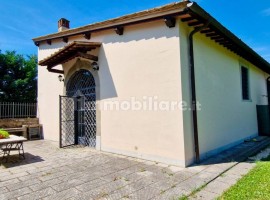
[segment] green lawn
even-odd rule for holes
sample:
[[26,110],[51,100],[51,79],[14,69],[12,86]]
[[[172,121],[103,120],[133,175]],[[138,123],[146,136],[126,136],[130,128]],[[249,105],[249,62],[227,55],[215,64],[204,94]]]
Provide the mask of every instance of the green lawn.
[[236,185],[233,186],[220,197],[219,196],[219,200],[252,200],[269,200],[270,198],[270,156],[268,156],[268,157],[257,163],[256,167],[249,172],[248,174],[238,181]]

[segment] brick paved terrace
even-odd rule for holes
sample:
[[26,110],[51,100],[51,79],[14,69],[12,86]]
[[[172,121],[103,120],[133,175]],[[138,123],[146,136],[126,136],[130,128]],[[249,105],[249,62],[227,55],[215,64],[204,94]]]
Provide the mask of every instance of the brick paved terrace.
[[[89,148],[78,148],[58,149],[58,143],[43,140],[26,142],[24,146],[26,159],[22,161],[18,161],[17,156],[13,155],[9,163],[2,163],[0,169],[0,199],[25,199],[29,200],[34,199],[84,199],[88,200],[93,199],[108,199],[112,200],[117,199],[176,199],[183,196],[188,196],[199,188],[213,181],[223,173],[243,161],[250,155],[267,146],[270,142],[269,138],[261,137],[254,141],[246,142],[238,146],[206,160],[200,164],[185,168],[170,166],[160,163],[148,161],[96,151]],[[250,169],[252,165],[242,164],[241,168],[238,167],[242,174]],[[231,177],[225,176],[229,182],[240,177],[232,173]]]

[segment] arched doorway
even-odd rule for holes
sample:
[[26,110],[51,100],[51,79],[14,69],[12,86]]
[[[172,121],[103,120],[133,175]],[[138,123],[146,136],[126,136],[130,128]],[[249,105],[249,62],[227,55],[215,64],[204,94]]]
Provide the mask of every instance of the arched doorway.
[[60,135],[60,147],[72,145],[82,145],[94,147],[96,146],[96,101],[95,80],[93,76],[90,71],[82,69],[74,73],[70,78],[67,83],[66,88],[66,96],[61,96],[60,99]]

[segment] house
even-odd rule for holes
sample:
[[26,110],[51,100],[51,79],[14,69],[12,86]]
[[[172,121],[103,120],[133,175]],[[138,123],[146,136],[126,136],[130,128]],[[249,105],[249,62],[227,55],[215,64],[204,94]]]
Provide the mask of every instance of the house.
[[270,64],[216,20],[196,3],[183,1],[105,21],[76,28],[70,29],[68,20],[61,18],[58,23],[59,32],[32,39],[38,47],[38,98],[40,122],[43,126],[45,139],[59,141],[61,147],[77,144],[89,146],[98,150],[136,157],[179,166],[186,166],[240,143],[247,139],[258,135],[256,105],[267,105],[267,79],[270,73]]

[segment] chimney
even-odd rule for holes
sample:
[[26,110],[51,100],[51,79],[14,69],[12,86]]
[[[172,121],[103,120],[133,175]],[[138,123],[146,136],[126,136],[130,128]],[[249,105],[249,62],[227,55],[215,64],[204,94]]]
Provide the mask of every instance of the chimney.
[[70,28],[69,23],[71,21],[66,20],[68,19],[62,18],[58,21],[58,32],[65,31],[63,30],[68,30]]

